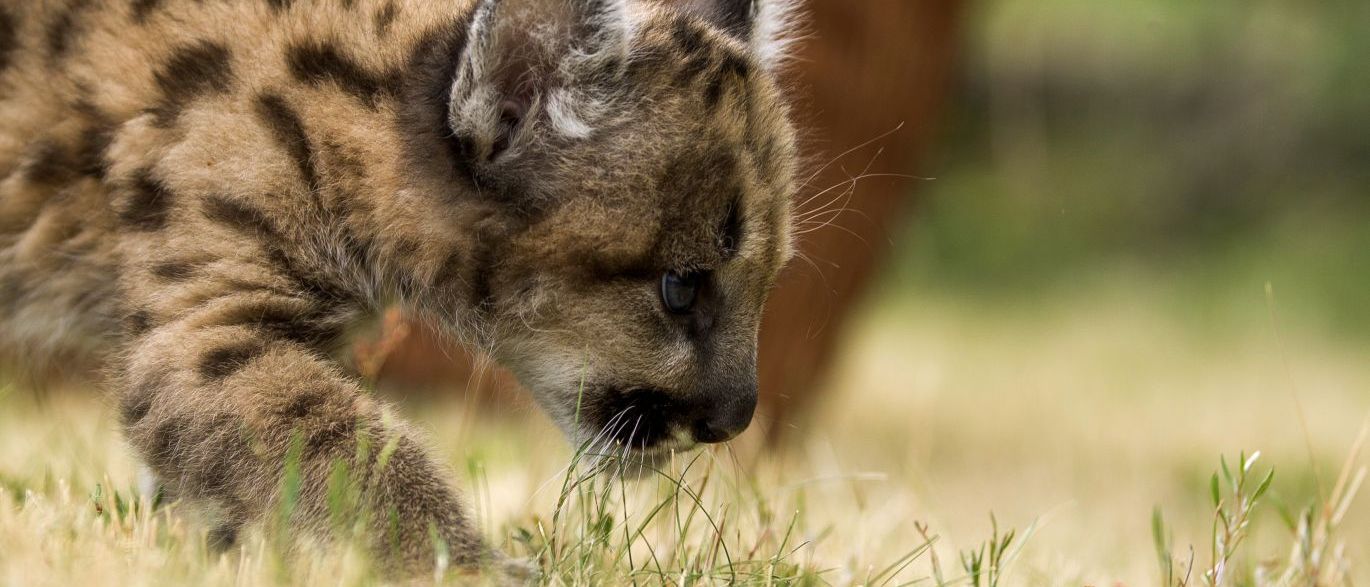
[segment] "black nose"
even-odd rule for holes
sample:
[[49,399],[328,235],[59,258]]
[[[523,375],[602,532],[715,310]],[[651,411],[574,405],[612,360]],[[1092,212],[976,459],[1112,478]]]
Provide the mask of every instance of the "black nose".
[[740,434],[749,426],[757,403],[756,389],[752,387],[744,390],[737,390],[724,394],[717,394],[715,399],[706,404],[704,416],[695,421],[692,428],[692,435],[696,442],[708,444],[728,441]]

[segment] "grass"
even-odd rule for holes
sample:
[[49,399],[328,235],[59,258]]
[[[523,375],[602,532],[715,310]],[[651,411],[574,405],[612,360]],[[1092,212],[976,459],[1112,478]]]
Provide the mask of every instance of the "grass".
[[[1148,294],[1145,285],[1119,283],[1014,309],[994,309],[924,292],[917,307],[887,304],[863,321],[825,399],[791,447],[762,454],[751,432],[731,446],[680,456],[664,470],[633,483],[593,472],[613,462],[584,459],[529,406],[511,418],[466,420],[460,400],[411,401],[405,409],[432,434],[431,443],[459,473],[473,517],[486,536],[508,554],[534,561],[549,584],[960,585],[1347,585],[1365,582],[1370,517],[1355,497],[1365,474],[1357,434],[1370,407],[1370,369],[1363,349],[1294,322],[1277,337],[1264,320],[1253,319],[1245,329],[1203,330]],[[12,384],[0,391],[0,585],[184,585],[371,584],[382,580],[361,551],[346,544],[305,545],[289,556],[279,533],[259,528],[223,557],[210,552],[206,528],[185,503],[160,503],[135,491],[136,466],[117,434],[110,408],[90,390],[53,390],[42,395]],[[435,564],[434,582],[465,583],[486,580]],[[333,494],[341,512],[354,499],[340,480]]]
[[1270,488],[1274,475],[1273,469],[1258,478],[1252,471],[1260,453],[1239,456],[1237,468],[1230,468],[1226,460],[1221,460],[1221,468],[1211,477],[1210,488],[1213,506],[1213,527],[1207,568],[1196,575],[1197,556],[1191,546],[1187,558],[1178,560],[1160,508],[1153,513],[1152,529],[1160,570],[1161,585],[1183,587],[1190,585],[1351,585],[1351,562],[1346,556],[1346,545],[1338,534],[1347,509],[1353,501],[1366,471],[1364,467],[1355,468],[1355,481],[1347,487],[1347,474],[1352,471],[1364,437],[1364,429],[1325,508],[1309,505],[1297,519],[1282,511],[1292,535],[1291,553],[1287,561],[1267,560],[1243,567],[1234,564],[1249,531],[1253,515],[1261,498]]

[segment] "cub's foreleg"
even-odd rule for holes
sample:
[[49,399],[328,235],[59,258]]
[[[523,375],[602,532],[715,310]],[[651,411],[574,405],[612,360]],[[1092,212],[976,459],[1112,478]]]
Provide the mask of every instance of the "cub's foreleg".
[[[128,288],[129,332],[118,383],[121,417],[129,439],[173,496],[214,506],[222,523],[213,537],[230,540],[239,527],[283,512],[287,471],[298,471],[298,491],[287,519],[291,533],[324,537],[336,534],[341,519],[352,529],[359,519],[372,552],[385,563],[418,572],[431,569],[441,540],[455,565],[480,566],[491,554],[470,527],[444,470],[425,451],[408,427],[392,418],[320,350],[323,342],[334,337],[336,304],[321,287],[312,286],[273,263],[280,255],[262,254],[249,244],[243,257],[177,259],[172,252],[158,253],[127,271],[144,277]],[[341,481],[356,499],[341,512],[329,494]]]

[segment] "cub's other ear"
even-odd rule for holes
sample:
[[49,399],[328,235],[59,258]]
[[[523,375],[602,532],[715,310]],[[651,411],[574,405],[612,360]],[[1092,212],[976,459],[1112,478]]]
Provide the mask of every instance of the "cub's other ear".
[[465,48],[459,58],[448,115],[449,126],[477,171],[509,163],[550,132],[578,139],[589,134],[596,109],[603,107],[586,85],[577,79],[582,71],[604,71],[599,65],[625,62],[632,31],[626,0],[482,0],[471,19]]
[[794,31],[797,27],[799,0],[676,0],[662,0],[667,5],[675,5],[679,9],[703,19],[730,35],[748,44],[755,57],[766,69],[773,69],[783,62],[792,43]]

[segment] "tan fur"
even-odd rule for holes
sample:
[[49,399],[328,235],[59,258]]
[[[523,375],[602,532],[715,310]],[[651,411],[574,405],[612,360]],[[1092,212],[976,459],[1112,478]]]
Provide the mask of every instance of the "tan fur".
[[[731,9],[615,0],[514,0],[446,3],[423,0],[52,1],[0,0],[0,336],[31,358],[98,354],[108,360],[128,437],[169,490],[220,511],[221,539],[274,510],[286,454],[298,449],[303,483],[292,523],[314,535],[328,535],[325,491],[334,466],[348,464],[363,495],[377,555],[401,568],[420,569],[434,560],[431,526],[463,564],[476,565],[489,554],[466,522],[445,471],[423,449],[415,434],[363,390],[331,353],[351,323],[385,305],[399,302],[451,335],[476,343],[517,373],[574,441],[628,449],[642,461],[695,444],[698,422],[723,409],[748,418],[755,401],[755,344],[761,303],[789,254],[793,137],[771,75],[774,21],[753,27],[736,19],[779,14],[742,1]],[[668,271],[701,275],[700,303],[686,315],[664,311],[658,283]]]

